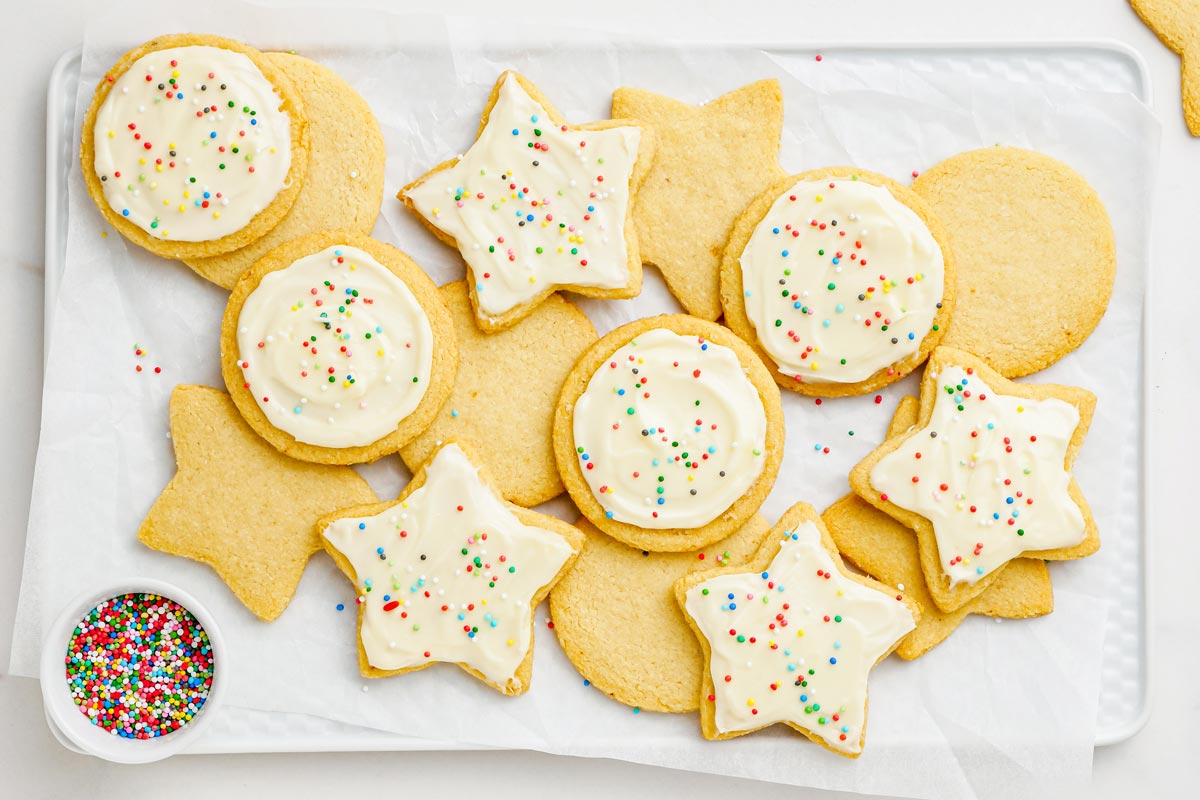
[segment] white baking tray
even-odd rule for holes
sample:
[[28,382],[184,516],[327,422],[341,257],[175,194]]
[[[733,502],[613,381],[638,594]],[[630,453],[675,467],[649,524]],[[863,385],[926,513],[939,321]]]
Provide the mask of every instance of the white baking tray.
[[[1121,574],[1111,582],[1121,596],[1113,604],[1104,653],[1096,744],[1101,746],[1123,741],[1142,729],[1150,713],[1150,611],[1147,594],[1149,513],[1144,488],[1150,479],[1147,451],[1145,357],[1150,351],[1148,330],[1143,327],[1143,364],[1138,378],[1143,389],[1138,429],[1141,484],[1136,511],[1135,533],[1109,545],[1121,548]],[[1041,80],[1089,89],[1127,92],[1149,105],[1151,91],[1145,64],[1138,53],[1118,42],[1049,43],[930,45],[822,45],[819,49],[845,63],[849,60],[904,59],[934,69],[955,69],[1033,81]],[[264,711],[226,706],[189,753],[418,750],[463,749],[463,745],[403,736],[303,714]],[[77,156],[78,134],[74,129],[73,110],[80,72],[81,51],[78,47],[63,54],[52,71],[48,88],[46,153],[45,310],[46,349],[63,269],[68,225],[67,175]],[[784,56],[811,56],[817,49],[803,44],[742,45]],[[1153,307],[1148,286],[1144,306]],[[74,749],[55,731],[63,745]]]

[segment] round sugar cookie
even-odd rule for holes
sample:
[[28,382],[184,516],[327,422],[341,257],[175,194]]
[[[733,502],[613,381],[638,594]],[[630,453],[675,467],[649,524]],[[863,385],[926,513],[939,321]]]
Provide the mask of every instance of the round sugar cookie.
[[236,251],[217,256],[184,259],[186,264],[205,279],[230,289],[242,273],[269,250],[292,239],[315,232],[335,229],[368,236],[374,226],[382,201],[386,149],[379,123],[363,98],[330,69],[305,57],[272,51],[263,56],[289,78],[303,100],[308,119],[310,163],[302,188],[290,210],[271,231]]
[[679,552],[702,548],[739,528],[760,506],[773,485],[783,453],[784,425],[780,394],[765,367],[746,344],[720,325],[677,313],[642,319],[621,326],[600,339],[580,357],[565,381],[555,413],[553,441],[558,470],[577,508],[599,529],[630,546],[657,552]]
[[436,287],[423,270],[400,250],[374,239],[331,230],[302,237],[273,249],[244,273],[233,288],[222,322],[221,351],[222,376],[236,406],[249,425],[282,453],[301,460],[329,464],[350,464],[371,461],[397,450],[429,426],[450,393],[459,360],[453,321]]
[[498,333],[486,334],[477,327],[466,282],[461,280],[444,285],[439,291],[453,318],[459,352],[459,367],[452,392],[429,428],[399,450],[401,457],[411,470],[424,463],[444,440],[468,441],[506,500],[528,508],[547,501],[565,491],[556,467],[551,442],[552,420],[559,391],[576,360],[598,337],[588,317],[561,295],[551,295],[525,318]]
[[687,574],[716,566],[741,563],[754,554],[771,529],[769,523],[756,512],[739,530],[698,552],[654,553],[632,548],[609,537],[583,519],[575,524],[588,538],[574,567],[550,592],[550,608],[558,641],[580,674],[595,687],[617,701],[643,710],[680,713],[698,710],[703,668],[702,650],[675,600],[674,583]]
[[958,154],[925,171],[912,185],[946,228],[958,261],[956,310],[943,344],[977,354],[1005,377],[1020,377],[1048,367],[1079,346],[1090,335],[1105,312],[1113,287],[1116,265],[1115,239],[1109,218],[1095,190],[1072,168],[1043,154],[1012,147],[991,147]]
[[244,247],[273,229],[293,205],[304,183],[308,167],[308,121],[302,97],[286,73],[256,49],[231,39],[201,34],[175,34],[155,38],[126,53],[101,79],[82,124],[80,156],[82,172],[91,198],[108,222],[128,240],[160,256],[182,259],[219,255]]
[[829,167],[786,177],[756,198],[736,222],[727,242],[721,268],[721,297],[726,325],[754,348],[780,387],[806,395],[830,397],[857,395],[876,390],[901,379],[922,364],[944,334],[955,302],[955,260],[940,225],[917,194],[885,177],[852,167]]

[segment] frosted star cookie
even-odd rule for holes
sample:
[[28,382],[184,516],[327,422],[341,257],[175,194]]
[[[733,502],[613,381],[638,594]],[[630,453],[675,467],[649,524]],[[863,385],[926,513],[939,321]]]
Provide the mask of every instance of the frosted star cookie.
[[740,564],[753,555],[771,529],[766,520],[756,513],[739,530],[698,552],[654,553],[632,548],[607,536],[583,519],[576,523],[588,538],[576,564],[550,593],[550,608],[558,642],[581,675],[596,689],[620,702],[645,711],[680,712],[697,711],[704,664],[702,652],[675,599],[674,584],[682,576],[717,565]]
[[1013,147],[990,147],[956,155],[925,171],[911,186],[944,225],[957,257],[954,321],[941,343],[976,354],[1005,377],[1020,377],[1050,366],[1084,342],[1104,315],[1113,287],[1116,268],[1115,238],[1109,219],[1096,191],[1072,168],[1046,155]]
[[1130,0],[1130,4],[1141,19],[1169,49],[1181,56],[1182,96],[1184,116],[1190,133],[1194,136],[1200,136],[1200,8],[1194,0]]
[[571,126],[530,81],[509,70],[500,76],[485,107],[476,142],[461,156],[442,163],[400,191],[399,197],[441,241],[457,248],[465,260],[470,294],[478,325],[487,332],[503,329],[523,318],[552,293],[562,288],[593,298],[631,298],[641,291],[641,262],[632,215],[635,196],[652,160],[652,133],[631,120],[613,120]]
[[802,394],[829,397],[861,394],[898,381],[920,365],[943,336],[955,302],[954,259],[941,227],[918,196],[887,178],[847,166],[805,172],[782,180],[755,199],[733,226],[721,265],[721,297],[726,324],[756,350],[780,386]]
[[411,470],[425,462],[441,442],[452,438],[470,445],[507,501],[530,508],[558,496],[565,490],[556,467],[551,440],[554,407],[562,384],[578,357],[598,338],[589,319],[567,299],[552,295],[530,315],[506,330],[491,334],[482,333],[475,324],[466,283],[459,280],[442,287],[440,293],[453,318],[460,357],[454,388],[430,427],[398,451]]
[[318,63],[290,53],[263,53],[264,58],[289,78],[303,100],[308,122],[310,160],[304,181],[296,200],[279,224],[257,240],[231,253],[203,258],[187,258],[184,262],[201,276],[228,289],[233,287],[239,276],[269,250],[295,238],[320,231],[336,229],[366,236],[371,232],[379,212],[383,191],[386,150],[379,123],[362,97],[332,71]]
[[[895,652],[907,661],[918,658],[945,640],[970,613],[1000,618],[1018,619],[1042,616],[1053,611],[1053,592],[1049,572],[1044,561],[1032,558],[1016,558],[1004,568],[994,584],[978,596],[953,612],[940,612],[926,589],[916,538],[913,531],[852,493],[838,500],[822,513],[822,518],[844,561],[872,577],[903,592],[920,606],[921,615],[914,630],[903,638]],[[902,397],[888,432],[888,439],[900,435],[916,424],[919,403],[913,396]]]
[[82,126],[80,158],[83,176],[93,201],[109,223],[126,238],[151,252],[172,258],[197,258],[227,253],[251,243],[271,230],[291,208],[303,186],[308,166],[307,118],[301,97],[285,73],[255,49],[230,39],[196,34],[176,34],[156,38],[125,54],[100,81]]
[[1083,389],[1069,386],[1017,384],[1002,377],[976,356],[944,346],[932,354],[922,384],[918,425],[880,445],[850,472],[850,485],[858,495],[917,532],[922,568],[931,597],[941,611],[954,611],[992,585],[1012,559],[1022,556],[1051,560],[1082,558],[1099,549],[1098,527],[1070,471],[1094,414],[1095,396]]
[[310,556],[323,546],[313,526],[319,517],[345,505],[375,502],[375,493],[351,468],[308,464],[282,456],[245,424],[226,393],[205,386],[179,385],[170,398],[170,427],[178,468],[174,476],[155,502],[138,530],[138,540],[150,548],[210,565],[240,601],[261,620],[272,621],[281,615],[291,600]]
[[534,609],[574,561],[585,539],[581,531],[559,520],[503,501],[482,469],[460,444],[448,441],[418,472],[396,501],[348,508],[319,520],[326,550],[358,590],[359,667],[364,677],[383,677],[421,670],[436,662],[454,663],[508,696],[526,692],[532,674]]
[[713,322],[721,316],[719,273],[725,242],[736,218],[753,199],[785,175],[778,160],[783,119],[783,94],[777,79],[757,81],[729,92],[703,105],[693,106],[643,89],[619,88],[612,95],[612,117],[637,119],[654,128],[656,148],[654,160],[633,211],[642,261],[659,269],[670,289],[688,313]]
[[779,392],[765,367],[742,341],[719,325],[685,315],[665,315],[633,321],[610,332],[583,354],[567,377],[555,413],[553,441],[558,468],[568,492],[584,516],[602,531],[631,546],[651,551],[675,552],[699,549],[734,532],[758,509],[774,483],[783,452],[784,424]]
[[688,576],[676,582],[676,598],[704,651],[706,665],[700,707],[702,732],[706,739],[728,739],[782,722],[837,754],[853,758],[860,756],[865,741],[868,675],[872,667],[885,658],[914,627],[920,613],[915,603],[889,586],[847,571],[817,512],[806,503],[797,503],[785,513],[752,560],[745,565],[725,567]]
[[309,235],[274,248],[241,277],[233,289],[224,314],[221,343],[222,374],[236,406],[252,428],[283,453],[302,460],[341,465],[372,461],[403,446],[430,424],[452,390],[458,358],[452,319],[430,278],[410,258],[396,248],[370,238],[335,231]]

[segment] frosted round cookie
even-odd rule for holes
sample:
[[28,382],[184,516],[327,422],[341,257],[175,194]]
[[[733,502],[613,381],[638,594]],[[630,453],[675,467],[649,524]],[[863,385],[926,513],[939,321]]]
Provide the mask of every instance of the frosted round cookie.
[[918,196],[886,177],[848,167],[834,167],[789,176],[758,197],[738,220],[727,243],[721,271],[721,295],[726,324],[756,350],[780,386],[805,395],[844,396],[866,393],[899,380],[920,365],[944,334],[955,299],[954,260],[941,228]]
[[671,552],[699,549],[735,531],[756,511],[772,487],[782,458],[784,426],[779,392],[764,366],[744,343],[721,326],[685,315],[663,315],[631,322],[609,333],[583,354],[566,379],[555,413],[554,451],[563,482],[579,509],[594,525],[620,541],[645,550]]
[[1113,229],[1097,193],[1078,172],[1056,160],[1036,152],[1010,147],[991,147],[954,155],[923,173],[913,184],[913,191],[920,195],[945,226],[958,258],[955,321],[941,343],[977,354],[1005,377],[1019,377],[1046,368],[1081,345],[1096,327],[1105,312],[1115,281],[1116,251]]
[[221,341],[223,378],[237,407],[250,426],[283,453],[302,460],[339,465],[371,461],[398,449],[426,428],[449,395],[456,374],[458,356],[453,323],[435,285],[413,261],[397,249],[372,239],[341,232],[323,232],[295,240],[270,251],[237,281],[225,311]]
[[380,125],[364,98],[329,68],[308,59],[291,53],[269,52],[263,56],[290,78],[302,98],[309,121],[309,163],[303,186],[290,210],[272,230],[240,249],[222,255],[185,259],[185,263],[202,277],[229,290],[241,274],[268,251],[292,239],[315,232],[336,229],[369,236],[379,213],[383,190],[386,149]]
[[259,52],[236,41],[208,35],[178,34],[156,38],[125,54],[100,82],[82,125],[81,165],[89,193],[107,221],[126,238],[154,253],[173,258],[192,258],[226,253],[244,246],[270,231],[290,209],[300,191],[308,166],[307,124],[302,100],[287,76]]

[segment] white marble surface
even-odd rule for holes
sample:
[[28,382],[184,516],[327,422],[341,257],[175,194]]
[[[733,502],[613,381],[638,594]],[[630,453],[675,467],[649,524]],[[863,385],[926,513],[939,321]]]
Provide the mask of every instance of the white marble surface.
[[[795,40],[799,42],[1038,41],[1114,39],[1133,45],[1149,63],[1157,112],[1164,123],[1150,284],[1156,303],[1148,310],[1150,459],[1155,480],[1147,484],[1151,508],[1154,711],[1146,728],[1128,742],[1096,750],[1093,785],[1077,797],[1178,796],[1195,792],[1200,769],[1189,745],[1200,706],[1200,688],[1188,668],[1200,658],[1200,616],[1181,591],[1200,552],[1185,502],[1195,470],[1192,454],[1198,439],[1190,411],[1200,380],[1186,359],[1200,350],[1200,336],[1192,319],[1195,293],[1190,269],[1196,253],[1186,238],[1200,209],[1200,141],[1187,136],[1179,106],[1179,62],[1145,29],[1124,0],[1012,0],[987,5],[944,0],[773,1],[741,6],[737,17],[718,16],[728,2],[694,2],[686,13],[650,12],[650,3],[612,0],[603,8],[586,4],[513,4],[516,13],[534,16],[556,6],[565,22],[628,18],[648,27],[699,38]],[[0,773],[11,796],[54,797],[80,792],[129,797],[283,795],[302,797],[375,790],[450,797],[471,792],[500,797],[660,795],[831,797],[835,795],[611,762],[553,757],[535,753],[407,753],[190,757],[136,770],[79,757],[58,747],[44,726],[37,683],[0,675]],[[9,146],[0,147],[0,240],[11,244],[0,253],[0,272],[10,300],[0,322],[10,352],[1,369],[6,390],[0,393],[0,441],[10,455],[0,483],[0,662],[7,665],[36,445],[40,401],[45,85],[51,66],[61,52],[79,43],[86,15],[99,4],[82,0],[35,3],[4,2],[0,8],[0,35],[10,40],[0,52],[0,96],[8,116]],[[456,10],[501,10],[495,3],[477,0],[455,4]],[[360,4],[389,7],[387,0],[358,0]]]

